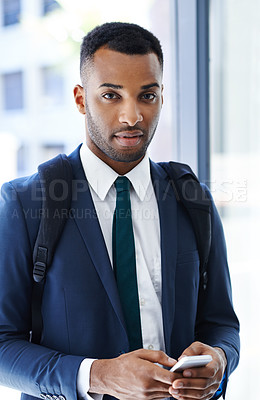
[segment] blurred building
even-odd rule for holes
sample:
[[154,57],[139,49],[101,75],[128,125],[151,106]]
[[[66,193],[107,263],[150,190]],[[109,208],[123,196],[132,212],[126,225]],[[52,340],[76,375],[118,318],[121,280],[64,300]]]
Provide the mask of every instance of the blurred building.
[[[66,32],[59,28],[55,29],[55,19],[59,10],[59,4],[53,0],[0,0],[0,7],[0,138],[1,154],[5,155],[3,149],[12,143],[12,151],[16,153],[16,157],[13,156],[7,160],[1,157],[0,166],[0,181],[4,179],[4,169],[13,170],[15,174],[22,175],[33,172],[36,165],[58,153],[69,151],[82,140],[84,125],[73,103],[73,88],[76,83],[80,83],[78,69],[78,54],[73,56],[73,50],[75,53],[75,42],[72,46],[66,36]],[[78,78],[78,82],[74,80]]]
[[[0,0],[0,148],[6,148],[11,142],[13,155],[9,158],[10,150],[6,153],[8,157],[0,159],[0,183],[13,177],[30,174],[35,171],[37,165],[60,152],[68,153],[84,139],[84,120],[74,105],[73,88],[75,84],[80,83],[79,70],[79,51],[81,39],[87,31],[98,23],[110,21],[104,6],[93,11],[93,4],[75,4],[80,10],[66,9],[72,5],[64,2],[62,7],[54,0]],[[151,149],[152,159],[169,159],[173,157],[172,103],[171,40],[169,1],[160,2],[147,0],[145,7],[150,10],[147,24],[138,13],[140,21],[129,14],[130,21],[139,23],[155,32],[161,40],[167,60],[165,71],[165,78],[168,82],[165,86],[165,96],[170,98],[165,103],[157,134]],[[110,20],[127,20],[118,7]],[[162,19],[167,23],[158,25],[158,11]],[[80,21],[80,12],[84,21],[84,27]]]

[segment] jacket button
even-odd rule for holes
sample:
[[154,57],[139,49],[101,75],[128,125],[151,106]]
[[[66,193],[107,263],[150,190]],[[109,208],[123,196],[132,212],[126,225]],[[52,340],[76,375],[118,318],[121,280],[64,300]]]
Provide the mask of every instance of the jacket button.
[[49,400],[52,400],[53,399],[51,395],[47,394],[45,398]]
[[38,396],[42,399],[45,400],[46,399],[46,395],[42,393]]
[[66,399],[63,395],[59,395],[58,398],[60,400],[66,400]]

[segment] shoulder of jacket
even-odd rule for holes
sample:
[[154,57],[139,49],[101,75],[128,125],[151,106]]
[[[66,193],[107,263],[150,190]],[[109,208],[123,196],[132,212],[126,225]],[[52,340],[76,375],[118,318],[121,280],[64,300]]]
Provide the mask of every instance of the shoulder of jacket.
[[40,181],[38,173],[28,176],[17,178],[8,182],[3,186],[8,187],[13,191],[12,200],[18,200],[21,204],[23,208],[31,208],[40,207],[42,199],[42,193]]

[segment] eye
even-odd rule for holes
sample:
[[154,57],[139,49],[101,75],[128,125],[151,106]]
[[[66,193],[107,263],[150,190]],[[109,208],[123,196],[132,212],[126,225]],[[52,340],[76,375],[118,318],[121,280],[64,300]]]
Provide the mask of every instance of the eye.
[[120,98],[119,97],[118,95],[112,92],[108,92],[104,94],[103,93],[102,97],[108,100],[112,100]]
[[144,100],[152,102],[153,101],[157,98],[157,95],[154,93],[146,93],[142,95],[142,97]]

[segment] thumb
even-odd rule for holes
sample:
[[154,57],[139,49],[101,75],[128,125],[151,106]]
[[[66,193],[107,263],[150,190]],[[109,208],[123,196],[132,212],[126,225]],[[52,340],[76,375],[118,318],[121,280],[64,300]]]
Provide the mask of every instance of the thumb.
[[170,357],[162,351],[148,350],[143,349],[141,350],[137,350],[137,352],[139,352],[138,356],[142,359],[163,365],[168,367],[172,367],[177,361],[174,359]]
[[207,354],[211,354],[210,350],[211,350],[210,346],[209,346],[197,341],[198,342],[193,342],[189,347],[185,349],[179,359],[183,357],[184,356],[190,356]]

